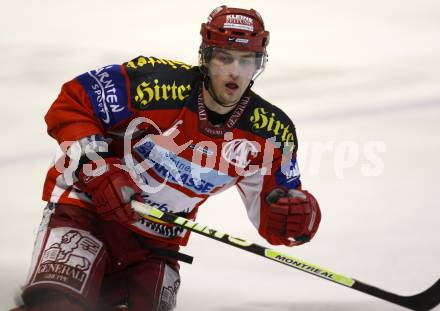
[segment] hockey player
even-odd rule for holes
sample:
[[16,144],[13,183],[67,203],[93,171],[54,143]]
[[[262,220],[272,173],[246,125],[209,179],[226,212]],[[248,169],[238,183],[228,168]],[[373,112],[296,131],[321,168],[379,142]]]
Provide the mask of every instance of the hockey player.
[[163,210],[194,219],[198,209],[208,198],[235,185],[246,207],[249,218],[260,234],[271,244],[293,246],[307,242],[316,234],[321,216],[317,201],[310,193],[302,189],[296,160],[297,142],[294,125],[282,111],[251,91],[254,80],[265,69],[269,39],[262,18],[256,11],[221,6],[210,14],[207,22],[201,24],[200,66],[194,67],[178,61],[141,56],[121,65],[112,65],[85,73],[66,83],[45,117],[49,134],[58,141],[64,153],[49,170],[44,186],[43,199],[48,202],[36,240],[29,276],[22,295],[25,305],[19,310],[131,310],[172,310],[176,303],[176,297],[180,282],[178,261],[188,261],[188,256],[180,253],[179,248],[187,243],[189,232],[180,228],[138,217],[130,206],[131,199],[146,202]]

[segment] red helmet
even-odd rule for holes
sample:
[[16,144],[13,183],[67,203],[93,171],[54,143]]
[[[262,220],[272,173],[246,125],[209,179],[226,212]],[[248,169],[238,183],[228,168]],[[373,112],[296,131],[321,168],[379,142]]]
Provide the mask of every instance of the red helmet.
[[269,42],[269,32],[265,30],[263,21],[259,13],[253,9],[249,10],[236,8],[229,8],[225,4],[212,11],[208,18],[207,23],[202,23],[200,33],[202,36],[202,44],[206,46],[217,47],[228,49],[235,49],[239,50],[252,51],[266,55],[266,48]]

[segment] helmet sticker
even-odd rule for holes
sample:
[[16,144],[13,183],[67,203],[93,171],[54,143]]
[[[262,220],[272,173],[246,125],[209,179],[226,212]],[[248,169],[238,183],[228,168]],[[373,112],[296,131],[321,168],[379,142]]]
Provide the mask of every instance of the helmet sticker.
[[223,26],[225,28],[233,28],[243,30],[252,31],[254,30],[253,23],[253,19],[247,16],[240,15],[236,14],[231,14],[226,16],[226,21]]

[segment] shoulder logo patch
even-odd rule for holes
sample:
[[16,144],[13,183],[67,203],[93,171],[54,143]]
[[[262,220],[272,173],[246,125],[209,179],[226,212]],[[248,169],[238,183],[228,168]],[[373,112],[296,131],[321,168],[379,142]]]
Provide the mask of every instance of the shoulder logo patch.
[[125,78],[119,65],[112,65],[90,71],[77,77],[77,80],[82,84],[88,95],[95,113],[100,120],[101,120],[105,127],[110,127],[132,115],[127,106],[128,98],[126,90],[126,85]]

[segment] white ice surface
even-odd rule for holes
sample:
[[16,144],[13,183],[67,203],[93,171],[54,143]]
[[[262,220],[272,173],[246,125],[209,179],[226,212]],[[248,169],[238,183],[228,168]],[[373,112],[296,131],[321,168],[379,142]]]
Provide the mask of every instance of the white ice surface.
[[[315,1],[229,1],[230,6],[254,7],[261,12],[271,33],[268,68],[253,89],[286,111],[296,123],[300,144],[300,155],[304,187],[311,190],[319,200],[323,211],[321,228],[314,241],[308,245],[293,249],[280,247],[276,249],[391,291],[409,295],[427,288],[440,277],[440,180],[440,2],[436,0],[369,0]],[[62,83],[87,70],[114,63],[120,63],[141,54],[158,56],[196,63],[199,40],[199,26],[213,8],[223,3],[212,1],[63,1],[1,1],[0,22],[0,133],[1,137],[0,182],[2,215],[0,221],[0,310],[13,306],[13,295],[24,281],[28,267],[34,238],[44,203],[40,200],[42,183],[56,144],[45,133],[44,114],[58,93]],[[194,265],[181,264],[182,285],[178,299],[178,310],[401,310],[397,307],[365,295],[199,236],[194,235],[184,252],[195,255]],[[198,221],[220,230],[266,245],[249,222],[236,191],[232,189],[209,201],[200,211]],[[370,141],[382,141],[387,151],[379,154],[384,164],[384,172],[373,178],[362,174],[369,161],[362,149]],[[334,167],[347,144],[360,147],[359,158],[352,166],[341,171]],[[315,146],[327,143],[331,149],[320,155]]]

